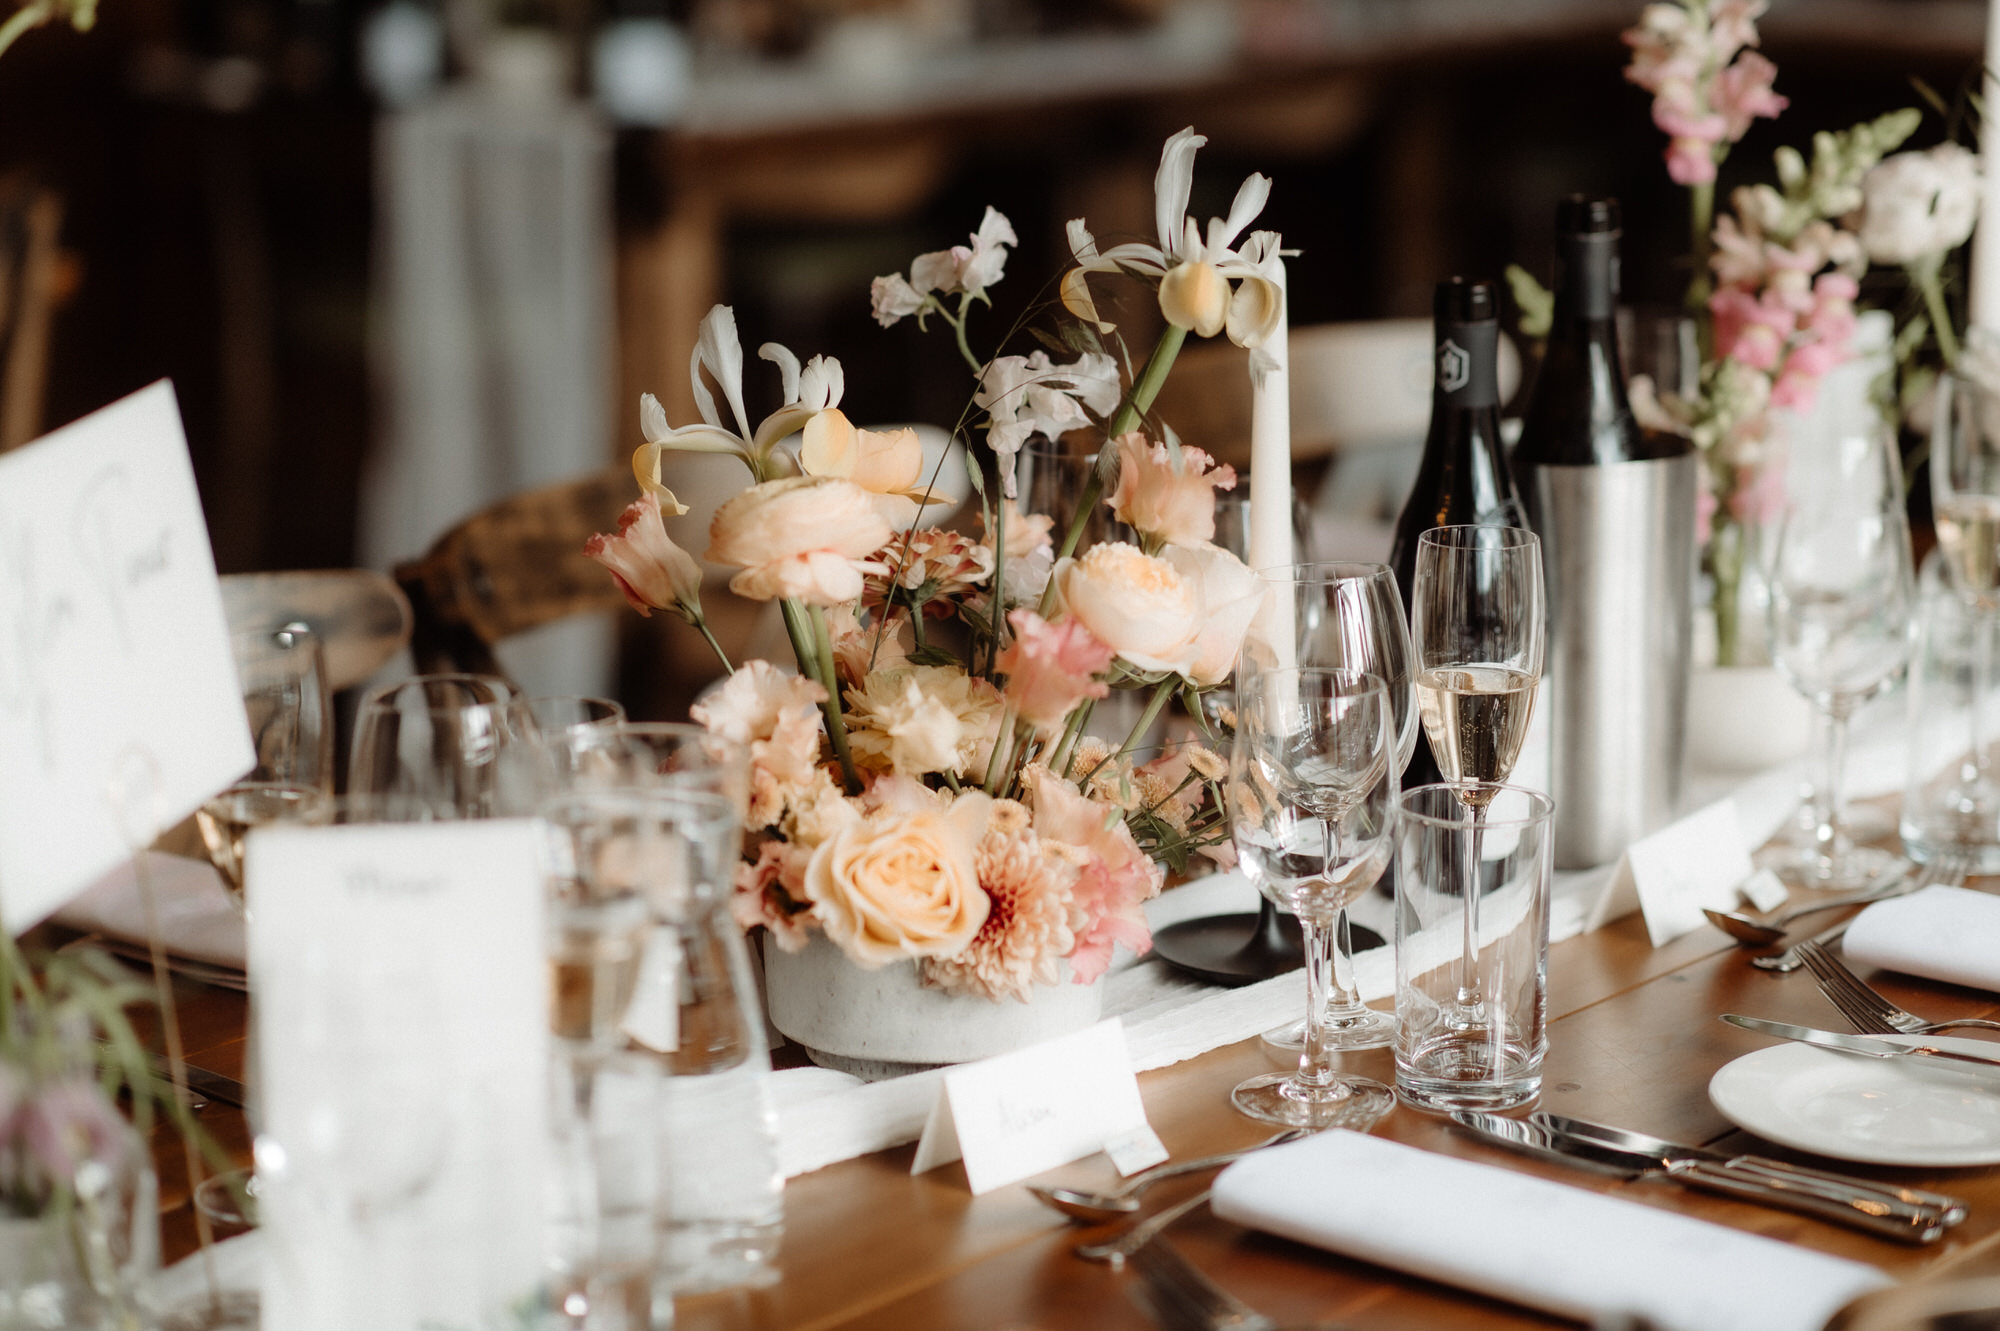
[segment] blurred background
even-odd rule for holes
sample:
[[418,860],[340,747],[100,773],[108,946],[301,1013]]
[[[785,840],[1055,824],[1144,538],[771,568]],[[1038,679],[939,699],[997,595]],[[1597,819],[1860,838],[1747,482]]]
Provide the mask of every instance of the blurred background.
[[[1435,279],[1520,263],[1546,278],[1555,198],[1579,189],[1625,200],[1627,296],[1671,302],[1684,286],[1685,194],[1666,179],[1647,94],[1622,80],[1632,0],[447,0],[104,0],[92,32],[55,24],[28,33],[0,62],[0,150],[12,295],[7,416],[38,434],[165,375],[175,382],[222,571],[390,564],[419,555],[457,520],[506,494],[612,465],[638,443],[637,395],[657,392],[676,425],[694,419],[686,367],[699,318],[714,301],[733,304],[746,349],[768,340],[841,358],[855,421],[953,423],[972,385],[945,332],[873,325],[869,280],[966,238],[989,203],[1010,216],[1021,242],[974,333],[981,350],[1054,288],[1067,217],[1087,216],[1101,244],[1152,233],[1152,178],[1163,139],[1188,123],[1205,133],[1191,212],[1218,215],[1251,170],[1277,182],[1263,225],[1303,252],[1291,265],[1293,326],[1425,315]],[[1952,99],[1977,67],[1987,17],[1980,0],[1776,0],[1761,27],[1791,111],[1751,129],[1720,182],[1769,178],[1771,149],[1917,100],[1913,77]],[[751,361],[750,420],[777,405],[777,374]],[[42,329],[17,317],[23,293],[44,294]],[[1911,146],[1946,136],[1932,115]]]

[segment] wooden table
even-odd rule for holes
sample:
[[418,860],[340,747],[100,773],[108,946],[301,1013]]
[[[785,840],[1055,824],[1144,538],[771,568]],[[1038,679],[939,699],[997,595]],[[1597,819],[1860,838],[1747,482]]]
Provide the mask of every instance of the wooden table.
[[[958,1165],[910,1177],[911,1146],[822,1169],[788,1183],[781,1277],[774,1287],[682,1300],[680,1331],[734,1331],[738,1328],[940,1328],[1007,1331],[1151,1327],[1133,1299],[1134,1278],[1072,1257],[1079,1234],[1014,1185],[973,1199]],[[1812,1162],[1733,1131],[1706,1099],[1707,1079],[1723,1064],[1769,1042],[1718,1023],[1715,1014],[1735,1010],[1838,1029],[1845,1027],[1805,970],[1780,978],[1751,968],[1747,957],[1706,929],[1654,950],[1637,916],[1554,946],[1550,960],[1550,1046],[1540,1107],[1625,1126],[1690,1143],[1714,1142]],[[1238,1228],[1200,1211],[1174,1227],[1173,1240],[1190,1259],[1241,1298],[1280,1321],[1336,1320],[1358,1331],[1450,1327],[1513,1328],[1564,1325],[1532,1313]],[[1842,1168],[1957,1194],[1971,1202],[1972,1216],[1935,1247],[1911,1249],[1802,1217],[1640,1181],[1545,1165],[1472,1141],[1436,1118],[1399,1105],[1376,1133],[1417,1147],[1533,1173],[1872,1263],[1902,1279],[2000,1274],[2000,1169],[1938,1171]],[[1270,1130],[1233,1112],[1226,1096],[1237,1080],[1275,1065],[1252,1040],[1140,1077],[1152,1124],[1177,1158],[1255,1142]],[[239,1076],[243,1053],[241,996],[187,984],[180,993],[189,1061]],[[2000,1009],[1993,996],[1884,974],[1873,978],[1886,993],[1930,1017],[1988,1015]],[[168,1259],[193,1248],[193,1228],[177,1147],[158,1144]],[[212,1105],[200,1117],[240,1159],[247,1148],[240,1113]],[[1042,1178],[1102,1187],[1115,1177],[1098,1156],[1045,1174]],[[1393,1081],[1387,1050],[1348,1057],[1351,1070]],[[1201,1181],[1170,1181],[1149,1193],[1148,1205],[1171,1203]]]

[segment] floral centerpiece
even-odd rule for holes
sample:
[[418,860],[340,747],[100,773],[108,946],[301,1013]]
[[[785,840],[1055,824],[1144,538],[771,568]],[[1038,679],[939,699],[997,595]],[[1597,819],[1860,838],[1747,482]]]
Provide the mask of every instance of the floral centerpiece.
[[[843,370],[832,357],[799,358],[773,343],[758,350],[781,374],[784,405],[752,429],[742,406],[743,358],[731,310],[718,306],[704,319],[691,372],[701,420],[673,428],[652,396],[642,399],[637,499],[613,533],[588,543],[641,614],[662,608],[703,627],[699,566],[667,527],[684,510],[668,487],[676,450],[727,452],[743,460],[750,484],[716,511],[705,557],[733,568],[732,593],[779,605],[795,653],[797,673],[760,660],[737,667],[693,709],[696,720],[747,749],[753,781],[733,902],[736,919],[792,952],[821,934],[859,969],[913,961],[926,988],[983,999],[1025,1001],[1064,977],[1087,984],[1105,973],[1116,947],[1149,948],[1143,903],[1196,857],[1229,858],[1220,757],[1198,740],[1146,757],[1140,747],[1171,700],[1199,721],[1199,694],[1225,681],[1261,598],[1249,568],[1214,543],[1214,495],[1236,475],[1146,416],[1188,332],[1258,348],[1283,316],[1275,234],[1241,234],[1262,208],[1270,182],[1252,175],[1226,218],[1200,226],[1185,213],[1199,137],[1189,129],[1166,142],[1156,181],[1158,241],[1100,247],[1082,219],[1067,227],[1074,263],[1061,278],[1064,319],[1032,354],[976,356],[968,333],[1017,240],[1008,219],[990,208],[969,243],[929,254],[873,284],[873,315],[886,327],[906,318],[949,327],[974,379],[966,418],[985,444],[965,451],[979,511],[976,534],[923,523],[934,482],[915,432],[858,429],[842,414]],[[1027,439],[1083,430],[1096,440],[1097,462],[1067,530],[1020,505],[1013,460]],[[1153,286],[1166,327],[1136,372],[1114,325],[1097,310],[1090,283],[1114,277]],[[1115,689],[1139,690],[1147,701],[1123,738],[1090,733],[1092,709]],[[1101,501],[1138,539],[1078,548],[1087,517]]]

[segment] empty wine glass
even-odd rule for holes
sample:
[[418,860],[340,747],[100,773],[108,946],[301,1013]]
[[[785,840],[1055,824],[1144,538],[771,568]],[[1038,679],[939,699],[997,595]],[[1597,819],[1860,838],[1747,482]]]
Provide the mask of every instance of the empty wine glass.
[[[1328,562],[1295,564],[1257,571],[1268,592],[1264,616],[1246,641],[1237,669],[1238,686],[1285,659],[1271,635],[1282,633],[1291,644],[1290,663],[1300,667],[1346,668],[1374,675],[1385,683],[1391,708],[1394,772],[1400,773],[1414,749],[1420,722],[1411,680],[1411,645],[1394,571],[1382,564]],[[1352,922],[1343,908],[1335,929],[1334,965],[1339,978],[1332,990],[1336,1006],[1327,1013],[1328,1043],[1335,1049],[1354,1050],[1386,1046],[1394,1039],[1395,1018],[1362,1005],[1354,995]],[[1266,1033],[1265,1042],[1290,1053],[1302,1049],[1305,1034],[1303,1022]]]
[[548,788],[548,780],[537,764],[510,765],[510,759],[531,752],[526,746],[537,737],[530,714],[511,706],[517,696],[502,679],[466,674],[425,675],[368,692],[358,712],[348,793],[357,817],[367,819],[369,806],[395,807],[398,820],[438,820],[492,817],[529,811]]
[[1896,863],[1886,850],[1853,846],[1844,823],[1843,769],[1847,722],[1860,703],[1893,685],[1905,672],[1913,649],[1915,580],[1900,464],[1886,429],[1841,438],[1826,466],[1795,478],[1792,499],[1782,519],[1773,560],[1770,611],[1774,664],[1829,720],[1820,759],[1824,777],[1816,783],[1816,834],[1811,849],[1778,862],[1778,871],[1792,880],[1820,888],[1858,887],[1873,881]]
[[1326,1020],[1329,988],[1339,983],[1332,962],[1331,931],[1343,907],[1374,885],[1389,861],[1394,834],[1393,710],[1381,679],[1358,671],[1316,669],[1264,670],[1242,687],[1230,763],[1230,816],[1240,863],[1261,892],[1299,916],[1307,960],[1307,1036],[1296,1072],[1253,1077],[1233,1089],[1232,1101],[1240,1111],[1265,1121],[1314,1128],[1341,1126],[1364,1130],[1390,1109],[1394,1096],[1380,1082],[1336,1073]]
[[333,787],[333,733],[330,702],[319,641],[304,625],[289,625],[279,629],[233,634],[232,645],[255,754],[253,770],[196,810],[195,821],[210,860],[232,892],[241,899],[244,848],[251,829],[272,823],[324,821]]
[[1467,897],[1456,1020],[1469,1028],[1485,1023],[1484,1001],[1476,968],[1483,811],[1495,788],[1509,778],[1525,740],[1544,663],[1546,623],[1540,543],[1530,530],[1494,526],[1449,526],[1426,531],[1420,537],[1414,575],[1411,630],[1418,709],[1441,774],[1470,812],[1462,889]]
[[1993,683],[1995,632],[2000,629],[2000,390],[1968,375],[1946,375],[1941,383],[1934,420],[1930,465],[1933,507],[1945,583],[1958,595],[1970,649],[1971,689],[1970,730],[1956,785],[1945,804],[1967,847],[1991,848],[2000,834],[2000,781],[1995,781],[1982,705]]

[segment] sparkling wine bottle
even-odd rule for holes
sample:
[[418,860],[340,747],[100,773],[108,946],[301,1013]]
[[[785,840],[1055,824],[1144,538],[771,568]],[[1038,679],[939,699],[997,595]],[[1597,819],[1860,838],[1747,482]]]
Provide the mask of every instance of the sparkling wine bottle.
[[[1418,540],[1424,530],[1447,525],[1473,524],[1526,527],[1525,512],[1504,454],[1500,431],[1500,398],[1498,376],[1498,297],[1492,282],[1453,277],[1436,287],[1433,407],[1423,458],[1414,486],[1398,519],[1391,559],[1407,614],[1413,589]],[[1445,779],[1423,733],[1401,778],[1404,789]]]
[[1576,870],[1607,862],[1670,817],[1680,789],[1690,655],[1697,464],[1689,440],[1641,430],[1629,405],[1616,331],[1620,213],[1616,201],[1572,196],[1558,206],[1554,319],[1537,381],[1511,461],[1542,545],[1550,615],[1546,668],[1557,818],[1554,849],[1556,867]]

